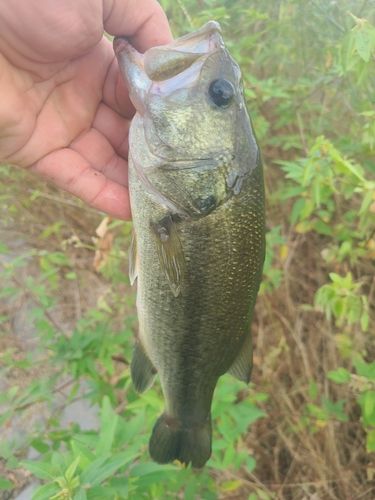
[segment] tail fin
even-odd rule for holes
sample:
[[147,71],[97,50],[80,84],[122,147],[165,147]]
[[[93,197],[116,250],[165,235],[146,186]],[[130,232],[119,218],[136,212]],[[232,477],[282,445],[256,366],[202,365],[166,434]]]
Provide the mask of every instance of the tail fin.
[[191,463],[193,468],[197,469],[202,468],[210,457],[211,453],[212,428],[210,414],[201,426],[187,427],[183,426],[181,422],[168,415],[164,412],[159,418],[154,426],[149,445],[150,454],[153,460],[158,463],[163,464],[169,463],[177,460],[186,465]]

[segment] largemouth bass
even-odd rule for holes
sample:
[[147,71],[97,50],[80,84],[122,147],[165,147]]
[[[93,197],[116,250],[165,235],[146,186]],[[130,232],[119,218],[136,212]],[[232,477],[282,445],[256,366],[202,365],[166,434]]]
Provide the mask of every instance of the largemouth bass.
[[219,377],[228,371],[242,381],[249,383],[252,365],[251,321],[262,274],[265,247],[263,174],[260,153],[245,106],[240,69],[224,46],[219,24],[211,21],[200,29],[165,46],[152,48],[141,56],[124,38],[116,37],[114,44],[120,68],[137,111],[130,129],[129,185],[133,218],[133,235],[130,253],[130,277],[132,282],[137,278],[137,305],[139,320],[139,332],[131,363],[131,375],[136,390],[141,393],[150,387],[158,372],[167,408],[155,424],[149,446],[150,456],[159,464],[176,460],[200,469],[210,457],[212,433],[210,409],[214,391]]

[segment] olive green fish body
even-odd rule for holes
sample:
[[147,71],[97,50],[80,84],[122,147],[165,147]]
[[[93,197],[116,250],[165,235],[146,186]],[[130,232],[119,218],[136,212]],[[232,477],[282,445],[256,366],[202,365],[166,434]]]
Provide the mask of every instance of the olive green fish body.
[[[133,49],[126,45],[116,49],[138,113],[133,121],[130,136],[129,179],[134,232],[131,253],[130,275],[132,280],[137,279],[137,304],[139,320],[139,333],[131,365],[132,378],[137,392],[143,392],[152,384],[155,374],[159,374],[166,404],[165,411],[156,424],[150,441],[150,454],[159,464],[176,460],[201,468],[211,455],[211,402],[218,378],[228,371],[247,383],[250,377],[252,361],[251,334],[252,315],[261,278],[264,256],[264,192],[262,167],[258,148],[244,104],[239,69],[223,46],[216,23],[211,23],[197,32],[170,44],[173,50],[171,64],[167,53],[169,45],[153,53],[156,59],[148,70],[155,80],[142,79],[142,74],[150,65],[145,54],[141,63]],[[187,63],[178,50],[187,46],[190,50]],[[126,52],[126,59],[121,60],[121,50]]]

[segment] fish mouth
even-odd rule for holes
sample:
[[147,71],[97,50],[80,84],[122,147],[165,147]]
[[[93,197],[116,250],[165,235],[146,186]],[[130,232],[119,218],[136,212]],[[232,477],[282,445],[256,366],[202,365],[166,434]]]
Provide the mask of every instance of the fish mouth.
[[186,70],[199,59],[217,51],[222,43],[220,34],[221,32],[220,25],[214,21],[210,21],[199,30],[197,32],[189,34],[163,47],[152,48],[147,51],[144,56],[146,74],[152,81],[163,81],[178,75]]
[[150,80],[155,81],[162,81],[170,78],[180,73],[186,69],[198,59],[203,56],[216,51],[223,44],[221,36],[221,27],[216,21],[209,21],[197,31],[186,35],[164,46],[152,47],[142,55],[134,49],[125,37],[117,36],[114,40],[114,49],[117,56],[123,53],[128,55],[139,68],[143,70]]
[[146,93],[166,95],[184,86],[185,88],[194,85],[199,77],[199,69],[208,57],[223,47],[220,25],[214,21],[210,21],[197,31],[186,35],[166,45],[151,48],[143,54],[139,53],[128,41],[125,37],[117,36],[114,40],[114,49],[119,62],[119,66],[129,90],[130,97],[138,112],[143,113],[143,103]]

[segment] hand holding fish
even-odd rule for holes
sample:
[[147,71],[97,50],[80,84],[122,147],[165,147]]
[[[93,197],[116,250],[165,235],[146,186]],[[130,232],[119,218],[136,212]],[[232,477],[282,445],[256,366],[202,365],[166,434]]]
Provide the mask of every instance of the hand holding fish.
[[113,35],[125,34],[136,48],[142,52],[153,46],[168,43],[172,38],[166,16],[156,0],[64,0],[40,0],[34,3],[27,0],[14,0],[0,3],[1,32],[0,37],[0,161],[24,167],[72,193],[91,205],[115,217],[126,220],[130,218],[130,212],[127,182],[128,129],[134,112],[125,84],[118,79],[119,71],[111,43],[103,35],[103,29]]

